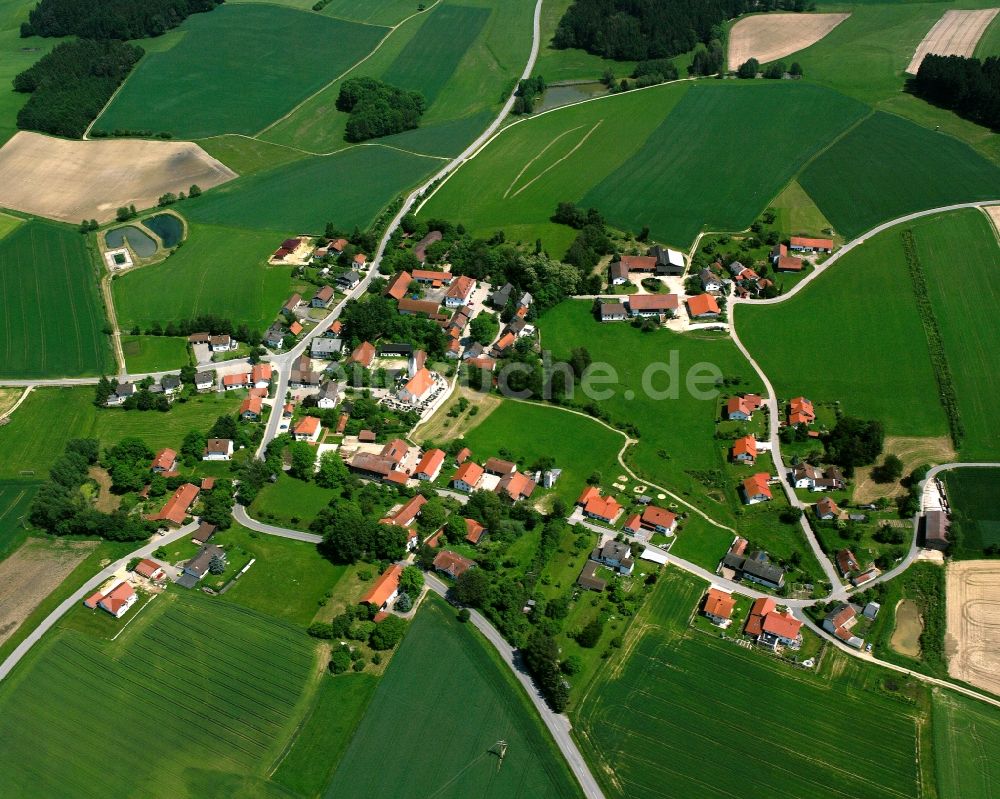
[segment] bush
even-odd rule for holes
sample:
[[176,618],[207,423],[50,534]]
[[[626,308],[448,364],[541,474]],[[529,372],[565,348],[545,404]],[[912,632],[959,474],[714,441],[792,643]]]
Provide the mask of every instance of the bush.
[[334,651],[331,656],[328,667],[333,674],[340,674],[346,672],[351,665],[351,657],[350,653],[344,646],[339,649]]
[[469,621],[471,617],[471,611],[467,608],[463,608],[458,611],[457,617],[460,622],[464,623]]
[[595,618],[581,629],[576,636],[576,641],[581,647],[588,648],[594,648],[599,641],[603,631],[603,625],[599,618]]

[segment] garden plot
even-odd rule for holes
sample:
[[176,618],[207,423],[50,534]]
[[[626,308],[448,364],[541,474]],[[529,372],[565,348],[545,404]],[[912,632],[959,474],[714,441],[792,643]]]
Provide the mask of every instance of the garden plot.
[[979,40],[1000,9],[994,8],[969,11],[947,10],[925,36],[918,46],[906,71],[910,74],[916,74],[925,56],[929,54],[946,55],[972,56]]
[[945,644],[950,676],[994,693],[1000,693],[1000,595],[1000,562],[989,560],[954,562],[949,564],[947,575],[947,623]]
[[236,173],[203,151],[197,144],[187,142],[125,140],[77,141],[58,139],[22,130],[9,140],[0,151],[0,206],[72,223],[93,218],[103,222],[114,219],[117,207],[133,204],[139,208],[153,207],[162,194],[186,192],[193,183],[204,190],[236,178]]
[[750,16],[736,22],[730,30],[728,50],[728,69],[734,70],[751,57],[762,63],[773,61],[807,48],[823,38],[850,15],[845,13],[805,14],[790,13],[786,14],[766,14]]

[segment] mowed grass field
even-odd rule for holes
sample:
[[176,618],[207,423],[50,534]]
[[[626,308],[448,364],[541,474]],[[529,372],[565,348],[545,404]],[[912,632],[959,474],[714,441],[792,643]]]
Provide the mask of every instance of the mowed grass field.
[[[330,799],[381,796],[446,799],[463,797],[579,797],[580,791],[519,685],[473,629],[456,621],[455,610],[432,594],[424,602],[377,689],[375,695],[324,795]],[[494,746],[502,739],[509,745],[501,766]],[[397,741],[390,754],[386,749],[387,741]]]
[[99,438],[102,446],[108,446],[126,437],[139,436],[154,450],[168,446],[178,450],[186,433],[192,429],[207,431],[219,416],[235,412],[241,402],[238,398],[213,393],[201,395],[184,403],[174,403],[168,413],[153,411],[124,411],[120,409],[99,409],[93,405],[94,386],[73,388],[36,388],[21,407],[12,415],[8,424],[0,428],[0,479],[29,480],[44,480],[51,465],[63,452],[66,442],[72,438]]
[[600,673],[573,718],[574,733],[609,797],[654,799],[658,797],[837,797],[891,798],[917,797],[915,707],[881,689],[876,673],[833,651],[827,653],[818,674],[803,671],[686,626],[707,585],[681,572],[668,569],[644,611],[646,624],[633,626],[635,640],[627,641],[619,656]]
[[942,799],[988,799],[994,795],[994,789],[1000,777],[1000,721],[995,708],[950,691],[935,690],[933,694],[933,740],[938,792]]
[[96,130],[111,131],[119,129],[166,131],[179,138],[197,138],[224,133],[252,134],[267,126],[369,53],[388,32],[388,28],[356,23],[276,5],[227,4],[207,13],[191,15],[180,28],[184,35],[168,50],[147,54],[95,125]]
[[20,225],[0,240],[0,377],[51,378],[99,374],[113,363],[107,338],[103,331],[106,322],[98,288],[98,279],[83,237],[70,227],[34,220]]
[[563,470],[553,491],[571,506],[585,486],[587,478],[596,470],[609,482],[622,471],[616,457],[625,441],[623,436],[593,420],[550,406],[505,400],[477,426],[464,436],[464,444],[470,448],[478,461],[497,455],[500,449],[505,449],[520,461],[522,468],[526,470],[541,457],[550,456],[555,459],[555,467]]
[[267,265],[266,260],[282,240],[280,234],[221,226],[192,223],[185,245],[163,262],[128,273],[115,279],[112,284],[119,323],[123,330],[130,330],[135,324],[145,331],[155,322],[165,323],[211,314],[230,319],[237,326],[243,323],[262,332],[290,295],[291,267]]
[[21,38],[19,32],[21,22],[26,20],[29,12],[36,4],[31,0],[0,0],[0,82],[5,88],[0,94],[0,146],[16,132],[16,115],[30,95],[13,92],[9,88],[15,75],[31,66],[58,43],[58,39],[37,37]]
[[597,208],[616,226],[637,232],[648,224],[653,237],[685,248],[701,229],[743,229],[771,202],[805,161],[865,113],[865,106],[840,94],[805,83],[761,83],[684,82],[616,96],[549,112],[509,128],[444,184],[420,212],[426,216],[458,219],[478,234],[505,228],[509,238],[541,238],[552,254],[558,257],[573,235],[547,222],[560,201],[572,201]]
[[[809,158],[866,113],[865,106],[843,95],[806,83],[764,82],[745,85],[726,83],[695,83],[663,123],[647,139],[642,147],[582,198],[583,206],[598,208],[615,226],[637,232],[647,223],[655,239],[687,246],[701,230],[738,230],[745,229]],[[726,119],[740,122],[726,125]]]
[[850,240],[882,223],[909,213],[957,203],[1000,198],[1000,168],[991,164],[966,144],[946,134],[924,128],[895,115],[879,112],[868,118],[810,163],[799,177],[799,182],[838,231]]
[[944,477],[951,506],[962,518],[960,547],[952,546],[951,554],[956,557],[975,558],[983,557],[983,550],[987,547],[1000,545],[1000,512],[997,508],[996,498],[1000,495],[1000,469],[976,468],[967,468],[946,472]]
[[264,780],[302,714],[302,695],[317,662],[311,641],[296,628],[232,604],[209,601],[193,592],[183,595],[174,592],[154,600],[147,619],[130,612],[138,622],[113,644],[67,629],[48,637],[33,656],[0,686],[0,715],[4,728],[20,730],[0,752],[0,770],[4,775],[5,797],[99,797],[130,794],[141,784],[150,795],[185,797],[282,796]]
[[[737,306],[733,314],[737,332],[784,400],[802,394],[817,402],[839,401],[845,414],[881,420],[888,435],[935,436],[948,435],[946,418],[940,404],[926,339],[918,314],[902,247],[900,229],[893,228],[871,239],[839,260],[829,271],[789,300],[774,306]],[[831,347],[818,352],[808,341],[832,341]]]
[[[724,377],[738,377],[743,381],[731,390],[762,391],[756,375],[729,338],[708,332],[680,335],[664,329],[646,334],[626,324],[600,324],[593,319],[590,302],[566,301],[545,313],[539,320],[543,343],[555,359],[568,359],[572,348],[585,345],[595,363],[606,363],[614,370],[615,380],[598,388],[613,391],[613,396],[599,402],[618,424],[634,423],[641,433],[638,444],[625,455],[629,463],[643,478],[663,485],[710,511],[716,518],[732,520],[731,510],[719,491],[712,495],[696,475],[723,467],[721,449],[714,438],[718,399],[714,396],[703,399],[687,391],[687,378],[692,369],[698,370],[707,364],[716,367]],[[644,375],[648,372],[648,385],[658,393],[676,387],[677,397],[660,398],[644,389]],[[661,370],[675,359],[677,364],[678,382]],[[708,385],[696,386],[714,395],[711,378]]]
[[992,411],[992,398],[1000,392],[1000,284],[997,280],[1000,252],[992,222],[979,210],[965,210],[919,221],[912,226],[919,256],[928,284],[929,293],[944,341],[946,354],[955,384],[965,436],[960,452],[965,461],[1000,460],[1000,421]]
[[15,550],[27,536],[27,530],[22,521],[27,514],[38,487],[38,483],[16,481],[0,480],[0,559],[4,558]]
[[180,368],[188,364],[190,358],[186,339],[174,337],[137,335],[122,335],[122,346],[126,361],[127,370],[134,374]]

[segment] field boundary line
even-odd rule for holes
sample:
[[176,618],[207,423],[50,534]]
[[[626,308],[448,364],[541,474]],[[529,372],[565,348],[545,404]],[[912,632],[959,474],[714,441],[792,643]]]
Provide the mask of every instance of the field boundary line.
[[135,613],[110,640],[115,641],[146,607],[148,607],[151,603],[159,594],[153,594],[147,602],[141,607]]
[[27,385],[20,397],[12,406],[1,414],[0,415],[0,419],[4,419],[9,418],[26,399],[35,387],[32,385]]
[[539,152],[531,159],[527,162],[508,187],[503,196],[505,200],[508,196],[510,191],[527,169],[564,136],[585,126],[580,125],[565,131],[564,131],[553,139]]
[[389,28],[386,34],[369,53],[342,73],[325,84],[317,90],[294,106],[290,111],[250,137],[256,139],[277,125],[283,122],[296,113],[299,109],[355,70],[377,53],[397,29],[415,17],[433,10],[443,0],[435,0],[432,4],[423,10],[419,10]]
[[[405,149],[380,142],[366,142],[358,143],[355,147],[380,147],[397,151],[402,153],[411,155],[417,157],[439,160],[447,162],[453,159],[445,156],[437,156]],[[342,152],[345,150],[335,151],[336,153]],[[353,148],[344,148],[348,150]]]
[[601,118],[583,137],[568,153],[547,167],[542,172],[516,191],[511,197],[517,196],[550,171],[569,158],[579,149],[583,146],[593,133],[603,124],[604,118]]
[[[98,114],[89,124],[81,137],[83,141],[89,141],[89,135],[93,127],[108,109],[117,96],[135,73],[139,66],[152,53],[149,51],[145,51],[139,62],[135,64],[104,105]],[[132,137],[122,137],[126,139]]]
[[995,219],[986,209],[991,206],[985,205],[987,206],[979,206],[979,210],[986,216],[994,233],[998,246],[1000,246],[1000,217]]

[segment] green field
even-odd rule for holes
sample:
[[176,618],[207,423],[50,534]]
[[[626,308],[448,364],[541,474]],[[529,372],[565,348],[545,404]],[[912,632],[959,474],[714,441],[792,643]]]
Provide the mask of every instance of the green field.
[[26,538],[28,531],[22,520],[27,514],[33,498],[38,487],[38,483],[0,480],[0,561],[12,553]]
[[[356,0],[332,0],[322,11],[327,15],[375,25],[396,25],[403,19],[415,13],[420,5],[412,0],[365,0],[364,4]],[[310,8],[312,3],[306,3]]]
[[19,217],[13,216],[6,214],[0,213],[0,239],[4,238],[24,223],[24,220]]
[[[371,703],[324,795],[331,798],[383,796],[446,799],[450,797],[577,797],[580,791],[519,685],[475,631],[456,622],[453,609],[433,596],[427,598],[379,685]],[[509,743],[502,766],[493,748],[500,739]],[[385,749],[385,741],[398,741],[390,756]]]
[[[743,83],[700,82],[673,84],[611,97],[546,113],[510,128],[446,182],[422,210],[422,215],[458,219],[477,234],[504,228],[510,238],[529,240],[539,237],[556,256],[574,235],[547,222],[559,201],[573,201],[598,208],[615,226],[636,231],[648,224],[654,238],[683,247],[702,229],[743,229],[768,205],[806,160],[863,114],[864,106],[842,95],[805,83]],[[740,124],[706,124],[705,119],[740,119]],[[627,127],[617,123],[628,118]]]
[[989,219],[979,210],[965,210],[919,221],[913,225],[918,254],[928,283],[928,290],[945,345],[945,350],[959,399],[959,411],[966,434],[959,452],[965,461],[1000,460],[1000,421],[992,412],[990,399],[1000,391],[1000,287],[996,280],[1000,254],[995,231]]
[[183,338],[161,336],[123,335],[121,342],[126,361],[127,372],[137,374],[181,368],[190,362],[187,341]]
[[913,212],[963,202],[1000,198],[1000,169],[985,160],[967,145],[950,136],[924,128],[892,114],[875,113],[811,162],[799,177],[799,182],[838,231],[850,240],[881,223]]
[[235,412],[240,400],[230,395],[204,394],[183,403],[174,403],[169,412],[147,411],[124,411],[120,409],[99,409],[94,406],[94,386],[75,388],[36,388],[22,406],[12,415],[10,423],[0,428],[0,451],[5,455],[0,461],[0,479],[44,479],[50,466],[62,453],[68,439],[92,437],[100,439],[103,447],[126,437],[137,436],[142,438],[154,449],[170,446],[178,449],[185,434],[192,429],[208,430],[219,415]]
[[553,407],[506,400],[486,417],[484,421],[464,436],[464,443],[471,448],[477,460],[497,455],[500,449],[508,450],[526,471],[540,456],[552,456],[555,460],[555,467],[563,470],[554,491],[570,505],[575,502],[592,472],[599,472],[609,482],[622,471],[615,458],[625,442],[624,437],[594,421]]
[[995,708],[967,698],[954,692],[935,690],[933,694],[933,739],[938,791],[942,799],[986,799],[994,795],[994,789],[1000,777],[1000,719]]
[[[321,234],[329,220],[343,230],[370,225],[383,207],[438,169],[444,163],[437,159],[417,156],[381,145],[353,147],[334,155],[310,157],[228,183],[187,204],[185,210],[194,227],[180,255],[196,245],[197,223],[251,229],[255,234],[241,234],[240,239],[247,241],[264,237],[269,243],[258,247],[255,259],[263,261],[276,249],[282,238],[290,234],[308,233]],[[235,236],[209,236],[214,247],[228,249]],[[216,267],[246,269],[248,264],[224,257],[230,263]],[[233,286],[228,284],[221,287],[227,297]],[[275,231],[269,238],[259,231]]]
[[[0,753],[6,796],[93,797],[133,793],[140,784],[143,794],[180,797],[285,796],[267,784],[266,777],[303,712],[301,697],[316,664],[310,639],[290,626],[235,605],[207,600],[193,592],[179,595],[173,592],[155,601],[132,627],[113,644],[67,628],[48,637],[0,688],[0,716],[6,729],[19,729]],[[79,607],[62,624],[85,624],[90,618],[108,628],[123,624]]]
[[[724,467],[724,454],[715,439],[717,399],[698,399],[684,388],[689,370],[700,364],[714,364],[725,377],[741,377],[740,391],[762,391],[754,372],[728,338],[710,333],[682,335],[663,329],[648,334],[624,324],[598,324],[591,315],[589,302],[566,301],[545,313],[539,321],[543,341],[555,359],[568,358],[573,347],[586,346],[595,362],[608,363],[616,371],[616,381],[609,384],[615,395],[599,403],[620,424],[631,422],[640,429],[639,443],[626,455],[629,463],[641,477],[663,485],[702,507],[717,518],[732,520],[732,509],[726,497],[702,483],[701,475]],[[643,390],[643,374],[651,364],[667,364],[675,356],[679,365],[679,397],[658,399]],[[650,372],[650,384],[657,391],[665,391],[671,383],[663,373]]]
[[99,374],[113,363],[104,329],[105,321],[96,275],[82,235],[69,227],[40,221],[32,221],[20,226],[0,241],[0,377],[51,378]]
[[984,60],[990,56],[1000,55],[1000,21],[995,17],[977,44],[975,52],[976,57]]
[[550,45],[558,23],[574,0],[544,0],[541,15],[541,46],[536,64],[535,72],[544,76],[549,84],[558,81],[598,80],[609,67],[618,78],[628,76],[635,66],[635,62],[623,62],[607,60],[580,49],[571,49],[557,50]]
[[[733,315],[738,333],[773,384],[780,399],[804,395],[816,402],[839,401],[845,414],[881,420],[888,435],[939,436],[947,434],[946,418],[939,401],[926,340],[919,318],[903,253],[899,229],[891,229],[873,238],[838,261],[828,272],[789,300],[776,306],[740,306]],[[803,332],[836,340],[836,357],[823,357],[803,342]],[[906,369],[898,368],[905,358]]]
[[244,324],[263,332],[291,293],[291,268],[281,266],[268,266],[266,260],[280,243],[280,234],[261,231],[192,223],[184,246],[162,263],[130,272],[112,281],[119,326],[126,331],[137,325],[144,331],[155,322],[165,323],[193,318],[201,314],[211,314],[230,319],[235,326]]
[[808,797],[918,797],[916,758],[915,706],[886,690],[880,674],[830,650],[815,675],[686,626],[706,584],[675,570],[667,571],[648,603],[642,634],[603,670],[573,718],[575,735],[608,797]]
[[292,109],[295,105],[328,83],[370,52],[389,30],[271,5],[224,5],[208,13],[194,14],[180,26],[184,35],[169,50],[147,54],[95,125],[96,130],[112,131],[116,129],[166,131],[179,138],[196,138],[225,133],[253,134]]
[[0,145],[4,144],[16,131],[16,115],[30,95],[10,91],[10,84],[15,75],[30,67],[58,43],[59,39],[35,37],[23,39],[19,36],[20,23],[27,19],[28,11],[35,6],[34,0],[0,0],[0,83],[4,88],[0,93]]
[[307,529],[318,513],[325,508],[335,499],[336,495],[332,490],[323,488],[314,483],[296,479],[282,474],[275,483],[266,485],[261,489],[249,510],[253,518],[297,529]]
[[963,558],[981,558],[986,547],[1000,547],[1000,512],[997,508],[996,498],[1000,493],[1000,469],[969,468],[950,471],[944,475],[951,507],[960,527],[960,536],[952,536],[951,556]]
[[[598,208],[616,227],[637,232],[648,223],[654,238],[680,245],[690,244],[700,230],[744,230],[810,157],[866,113],[864,106],[844,96],[809,84],[761,82],[750,85],[729,83],[696,83],[662,124],[646,140],[643,147],[582,197],[583,206]],[[721,123],[725,119],[740,120],[739,124]],[[720,124],[706,124],[706,120],[720,120]]]

